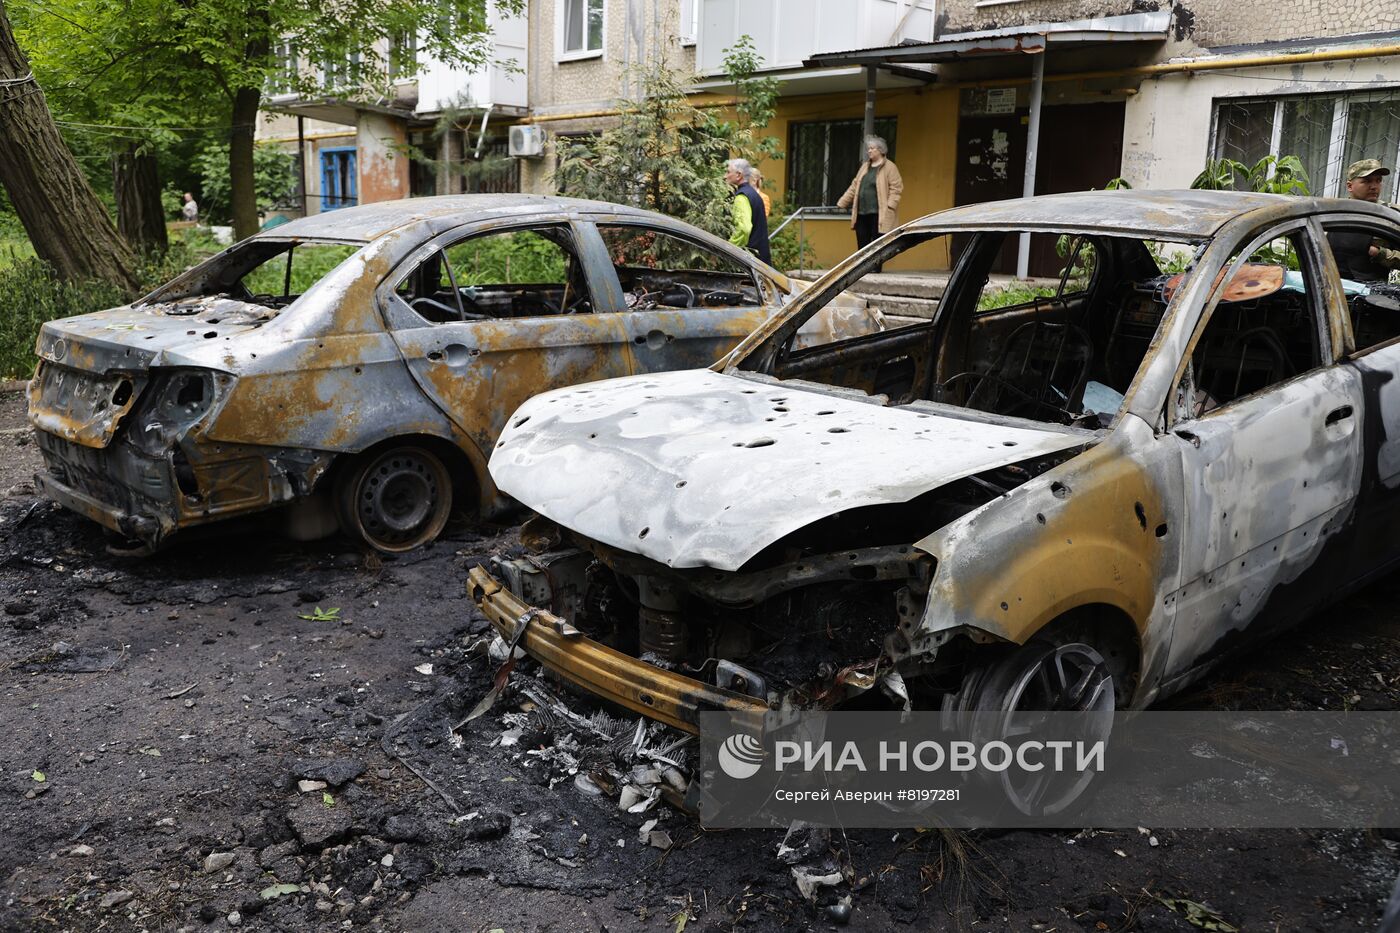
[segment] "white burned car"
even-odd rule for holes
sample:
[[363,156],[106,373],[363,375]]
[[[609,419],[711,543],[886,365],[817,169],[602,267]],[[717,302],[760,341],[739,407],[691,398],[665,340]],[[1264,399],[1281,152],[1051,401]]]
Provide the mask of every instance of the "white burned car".
[[[1307,615],[1395,564],[1400,541],[1400,309],[1384,268],[1343,280],[1372,244],[1400,245],[1400,214],[1367,203],[1237,193],[1116,191],[1069,194],[956,208],[904,226],[845,262],[711,369],[640,376],[550,392],[523,404],[503,432],[489,465],[496,485],[540,513],[523,535],[534,554],[471,573],[471,590],[498,630],[565,678],[602,697],[693,732],[700,710],[833,706],[853,699],[941,709],[1050,709],[1100,711],[1144,706],[1179,689],[1221,657]],[[953,257],[953,272],[933,320],[804,348],[793,339],[804,321],[881,262],[935,267]],[[1024,231],[1034,254],[1063,257],[1059,286],[1009,306],[997,301],[988,273]]]

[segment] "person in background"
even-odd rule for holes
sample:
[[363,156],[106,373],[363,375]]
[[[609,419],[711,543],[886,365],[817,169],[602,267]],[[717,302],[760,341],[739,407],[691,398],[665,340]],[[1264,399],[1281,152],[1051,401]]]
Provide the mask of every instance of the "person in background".
[[197,222],[198,218],[198,207],[197,203],[194,199],[192,193],[186,192],[183,197],[184,202],[181,209],[182,216],[185,221],[193,222]]
[[858,248],[862,248],[898,225],[897,212],[903,192],[902,178],[895,164],[887,158],[888,147],[883,137],[871,136],[865,140],[867,159],[861,165],[849,187],[837,202],[839,208],[850,208],[852,225],[855,230]]
[[751,171],[750,183],[758,194],[764,205],[764,209],[765,217],[771,217],[771,201],[770,197],[763,189],[763,177],[759,169],[754,166]]
[[[1328,230],[1327,238],[1342,278],[1358,282],[1385,282],[1391,270],[1400,269],[1400,251],[1387,248],[1381,241],[1365,231],[1341,230]],[[1392,173],[1377,159],[1366,159],[1351,163],[1346,172],[1346,189],[1350,198],[1378,203],[1384,178]]]
[[733,231],[729,239],[731,243],[748,249],[764,262],[771,264],[765,209],[761,198],[750,182],[753,168],[746,159],[731,159],[726,164],[725,180],[733,189],[731,204],[733,223]]

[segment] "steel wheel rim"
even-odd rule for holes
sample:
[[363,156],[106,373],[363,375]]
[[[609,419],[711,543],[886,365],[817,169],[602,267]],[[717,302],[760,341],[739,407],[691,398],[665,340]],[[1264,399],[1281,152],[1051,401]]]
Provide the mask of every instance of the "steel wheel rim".
[[354,491],[353,509],[356,521],[366,540],[377,548],[392,551],[410,550],[434,538],[445,522],[444,496],[450,494],[444,469],[437,459],[425,451],[413,449],[400,449],[387,452],[374,460],[362,473]]

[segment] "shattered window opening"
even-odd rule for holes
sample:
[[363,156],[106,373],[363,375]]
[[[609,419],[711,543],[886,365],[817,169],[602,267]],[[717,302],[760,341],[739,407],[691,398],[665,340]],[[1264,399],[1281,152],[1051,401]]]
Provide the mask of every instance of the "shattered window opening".
[[[1191,245],[1075,231],[1057,237],[1064,263],[1058,283],[1036,289],[1019,282],[992,278],[990,270],[1003,246],[1018,236],[1017,230],[975,233],[962,253],[933,318],[890,331],[804,349],[791,342],[791,326],[800,322],[800,314],[742,362],[757,361],[759,370],[781,379],[799,379],[862,392],[896,406],[933,403],[970,412],[1097,430],[1113,424],[1164,315],[1169,297],[1183,276],[1165,274],[1163,256],[1191,255]],[[886,265],[898,257],[936,252],[951,234],[907,233],[878,258]],[[856,278],[875,269],[872,261]]]
[[1327,315],[1312,263],[1304,261],[1298,271],[1288,269],[1287,258],[1307,255],[1302,229],[1290,233],[1259,238],[1236,252],[1217,279],[1214,290],[1197,330],[1198,336],[1175,394],[1177,418],[1195,418],[1215,412],[1235,401],[1264,391],[1323,365]]
[[1342,280],[1343,292],[1349,308],[1356,355],[1386,344],[1400,337],[1400,237],[1394,230],[1381,226],[1323,221],[1325,238]]
[[[172,316],[190,315],[205,324],[266,321],[287,307],[328,274],[362,249],[364,244],[330,240],[281,240],[256,238],[237,245],[207,260],[133,305],[138,308],[147,307]],[[260,313],[253,308],[267,309]]]
[[435,324],[463,321],[481,321],[594,312],[594,303],[585,272],[576,250],[569,226],[557,223],[524,229],[489,232],[470,236],[436,251],[399,281],[394,291],[422,320]]
[[626,297],[629,310],[711,308],[761,304],[762,298],[753,272],[737,260],[661,230],[637,225],[600,225],[596,228],[603,239]]

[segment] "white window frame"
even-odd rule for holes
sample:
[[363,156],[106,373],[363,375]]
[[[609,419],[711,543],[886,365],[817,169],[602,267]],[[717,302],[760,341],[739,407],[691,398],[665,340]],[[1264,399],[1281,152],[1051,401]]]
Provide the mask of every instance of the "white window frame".
[[[555,6],[556,44],[556,62],[562,62],[605,58],[608,30],[608,0],[556,0]],[[587,49],[567,50],[565,44],[565,27],[569,3],[580,3],[585,19],[584,37],[586,42],[587,36],[586,20],[589,5],[596,2],[601,8],[603,13],[601,44],[599,49]]]
[[702,0],[679,0],[678,40],[681,46],[688,47],[697,46],[700,28],[700,15]]
[[[1284,106],[1286,101],[1305,97],[1335,97],[1327,163],[1321,185],[1313,178],[1312,197],[1347,197],[1344,177],[1346,167],[1343,163],[1351,103],[1394,97],[1400,90],[1400,85],[1361,91],[1323,92],[1256,97],[1252,96],[1218,97],[1213,100],[1212,135],[1209,146],[1210,158],[1219,158],[1218,151],[1220,139],[1220,109],[1222,105],[1245,103],[1272,103],[1274,109],[1270,150],[1272,155],[1280,156]],[[1381,159],[1386,165],[1400,164],[1400,143],[1395,150]],[[1400,187],[1396,187],[1396,195],[1400,197]]]

